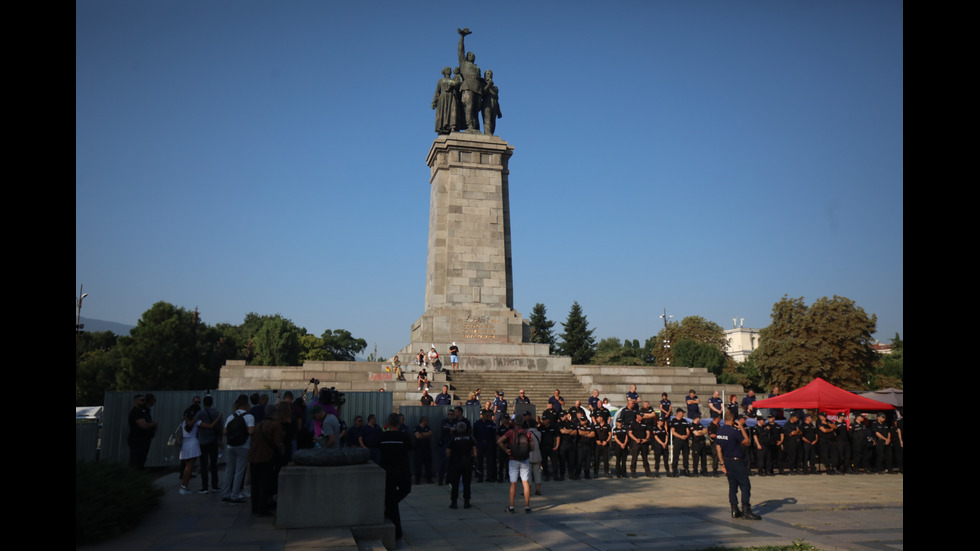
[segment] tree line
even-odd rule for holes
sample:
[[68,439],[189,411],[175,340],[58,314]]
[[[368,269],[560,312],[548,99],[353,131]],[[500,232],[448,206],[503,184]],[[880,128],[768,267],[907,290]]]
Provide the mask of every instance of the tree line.
[[129,335],[118,336],[109,331],[79,333],[76,345],[76,405],[97,405],[102,403],[104,391],[145,389],[164,390],[217,388],[220,368],[228,360],[242,360],[251,365],[300,365],[305,361],[351,361],[367,347],[367,342],[344,329],[326,330],[318,337],[278,314],[272,315],[247,314],[240,325],[222,323],[212,326],[202,322],[199,313],[161,301],[155,304],[143,314]]
[[802,298],[785,297],[773,305],[772,323],[760,331],[760,346],[743,362],[737,363],[727,353],[727,338],[721,326],[700,316],[689,316],[677,321],[670,321],[655,335],[642,341],[609,337],[597,342],[580,305],[574,302],[559,335],[555,334],[555,322],[548,320],[546,306],[540,303],[535,305],[529,318],[530,341],[549,345],[550,353],[571,356],[573,364],[705,367],[724,384],[739,384],[746,388],[761,391],[777,386],[785,391],[796,389],[819,377],[844,388],[858,390],[903,386],[903,343],[898,333],[892,340],[891,354],[880,354],[874,349],[872,335],[876,330],[877,319],[845,297],[820,298],[808,306]]

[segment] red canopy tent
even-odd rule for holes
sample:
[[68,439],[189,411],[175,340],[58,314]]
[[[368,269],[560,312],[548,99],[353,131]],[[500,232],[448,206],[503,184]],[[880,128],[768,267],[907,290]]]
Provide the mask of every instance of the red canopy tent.
[[809,409],[815,409],[833,414],[844,411],[848,412],[852,410],[867,411],[890,410],[896,409],[890,404],[863,397],[837,387],[820,378],[815,378],[812,382],[801,388],[776,397],[754,401],[754,408]]

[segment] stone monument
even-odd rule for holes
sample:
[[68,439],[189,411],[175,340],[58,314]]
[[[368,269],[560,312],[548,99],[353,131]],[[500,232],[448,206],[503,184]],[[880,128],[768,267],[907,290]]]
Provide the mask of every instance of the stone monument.
[[[462,369],[555,369],[570,366],[569,359],[548,355],[548,346],[528,342],[528,325],[514,308],[509,197],[509,161],[515,149],[504,140],[491,134],[494,124],[483,123],[491,129],[481,134],[473,121],[481,110],[479,91],[486,91],[494,97],[491,116],[499,116],[499,107],[496,103],[497,89],[492,80],[492,73],[481,77],[471,52],[464,54],[463,38],[471,32],[461,28],[457,54],[462,67],[460,80],[442,79],[432,108],[440,107],[436,117],[437,136],[426,158],[430,171],[430,207],[424,314],[411,327],[411,344],[399,352],[401,357],[413,358],[420,349],[428,352],[433,345],[444,355],[453,341],[459,344]],[[466,123],[446,131],[453,125],[445,123],[454,109],[439,103],[460,92],[460,104],[454,105],[457,112],[466,112]]]

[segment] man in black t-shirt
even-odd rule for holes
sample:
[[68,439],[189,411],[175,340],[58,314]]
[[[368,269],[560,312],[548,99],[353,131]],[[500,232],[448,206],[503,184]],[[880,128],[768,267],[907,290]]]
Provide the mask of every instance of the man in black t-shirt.
[[385,487],[385,516],[392,520],[395,527],[395,539],[402,539],[403,535],[400,518],[399,503],[411,492],[411,476],[409,458],[409,453],[413,448],[408,435],[398,429],[402,423],[398,414],[392,413],[388,419],[389,430],[381,434],[379,446],[381,454],[380,466],[384,469],[386,474]]

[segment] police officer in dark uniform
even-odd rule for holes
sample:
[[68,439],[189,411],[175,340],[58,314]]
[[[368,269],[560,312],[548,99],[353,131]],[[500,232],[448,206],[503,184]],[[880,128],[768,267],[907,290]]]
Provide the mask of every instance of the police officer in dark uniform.
[[654,475],[659,478],[659,471],[662,458],[666,477],[671,475],[668,451],[669,443],[669,434],[665,420],[661,417],[658,417],[654,426],[650,432],[650,443],[653,454],[654,462]]
[[816,460],[816,452],[818,448],[819,434],[813,422],[812,415],[806,415],[801,426],[803,447],[803,469],[804,473],[817,473]]
[[784,441],[784,445],[786,456],[786,465],[790,475],[796,475],[800,473],[800,465],[802,454],[802,429],[798,415],[795,411],[790,414],[790,420],[783,425]]
[[715,449],[717,433],[721,426],[720,422],[722,416],[720,415],[716,417],[713,416],[707,428],[708,437],[712,460],[712,476],[719,476],[719,459],[718,454],[714,451]]
[[504,392],[500,389],[497,393],[492,405],[494,412],[494,421],[499,425],[503,417],[507,417],[507,413],[508,405],[507,401],[504,397]]
[[462,484],[463,490],[464,508],[470,508],[472,472],[477,453],[476,443],[472,437],[467,434],[466,424],[458,423],[455,428],[454,435],[447,450],[448,464],[448,480],[451,486],[451,501],[450,508],[456,509],[459,495],[459,485]]
[[414,431],[415,443],[414,442],[415,454],[415,484],[417,485],[421,483],[423,472],[426,483],[432,484],[433,479],[431,438],[433,434],[428,422],[428,417],[423,416]]
[[456,423],[455,410],[451,407],[446,410],[446,417],[443,421],[440,427],[439,452],[440,458],[438,478],[439,476],[438,485],[440,486],[444,485],[447,472],[447,458],[446,451],[452,438]]
[[477,458],[476,469],[478,482],[495,482],[497,473],[496,464],[497,448],[496,443],[497,437],[497,427],[493,420],[491,410],[482,410],[481,418],[474,423],[473,432],[477,447]]
[[869,472],[869,467],[868,438],[869,436],[866,424],[866,416],[863,414],[857,414],[851,426],[849,433],[851,456],[851,472],[857,474],[863,468],[865,473]]
[[574,419],[570,410],[564,412],[563,419],[559,426],[560,439],[559,452],[559,463],[560,473],[559,480],[563,480],[566,478],[574,479],[577,467],[577,441],[578,435],[577,424],[577,419]]
[[612,437],[611,446],[615,453],[616,459],[616,472],[617,478],[624,478],[626,474],[626,460],[628,453],[630,440],[628,428],[624,427],[623,417],[617,417],[616,422],[616,427],[612,432]]
[[818,429],[819,433],[819,447],[822,464],[823,463],[826,474],[831,475],[836,474],[837,471],[836,466],[838,462],[837,435],[837,426],[829,420],[826,412],[820,412],[818,417],[819,421]]
[[707,433],[707,428],[702,425],[700,413],[692,419],[691,428],[692,426],[690,443],[693,461],[693,476],[707,475],[707,457],[708,449],[705,441]]
[[591,479],[591,462],[594,455],[595,432],[594,427],[583,410],[578,413],[579,422],[576,428],[578,434],[577,447],[577,457],[578,463],[575,472],[576,478],[583,475],[585,479]]
[[[747,467],[744,461],[743,451],[751,442],[745,427],[745,419],[737,416],[730,425],[725,425],[718,430],[716,441],[716,452],[722,462],[722,470],[727,476],[729,483],[729,499],[733,518],[742,518],[761,521],[761,517],[754,513],[751,508],[751,484]],[[738,493],[740,489],[742,494],[741,498],[742,510],[738,509]]]
[[402,539],[402,528],[400,519],[399,504],[411,491],[411,475],[409,459],[409,452],[413,449],[409,436],[398,429],[401,423],[399,415],[392,412],[388,420],[388,426],[392,429],[381,433],[379,441],[380,455],[380,465],[386,473],[385,486],[385,516],[393,522],[395,529],[395,539]]
[[691,434],[691,425],[684,417],[684,409],[678,408],[675,416],[668,425],[671,438],[671,443],[673,447],[672,468],[674,478],[679,476],[678,464],[680,455],[683,455],[684,474],[689,475],[689,462],[690,450],[689,441]]
[[850,440],[848,432],[848,427],[846,421],[847,412],[840,412],[837,417],[834,423],[836,427],[836,438],[838,453],[838,462],[835,466],[840,474],[844,474],[850,470]]
[[771,453],[771,444],[772,432],[770,428],[769,422],[774,422],[774,418],[771,414],[766,424],[757,425],[753,437],[753,446],[757,449],[758,462],[757,460],[758,470],[759,476],[766,476],[772,474]]
[[558,475],[560,471],[557,464],[559,439],[560,437],[558,430],[555,424],[555,417],[548,415],[543,415],[541,419],[541,423],[538,428],[541,434],[540,451],[542,458],[541,466],[543,475],[546,480]]
[[660,417],[666,421],[671,418],[671,402],[668,398],[667,393],[662,393],[662,399],[659,404],[660,413]]
[[647,455],[645,452],[646,445],[649,441],[650,433],[646,425],[639,417],[635,418],[630,427],[630,449],[631,465],[630,469],[632,478],[636,478],[637,460],[638,456],[642,455],[645,473],[648,477],[651,474]]
[[874,438],[875,450],[875,461],[876,471],[880,474],[889,472],[891,468],[891,428],[886,421],[886,417],[884,413],[879,413],[876,422],[872,424],[871,432]]
[[607,410],[599,410],[596,415],[594,424],[595,440],[594,446],[595,452],[593,462],[593,477],[598,479],[600,463],[603,464],[603,472],[606,477],[610,477],[610,447],[612,436],[612,431],[608,421],[609,416]]

